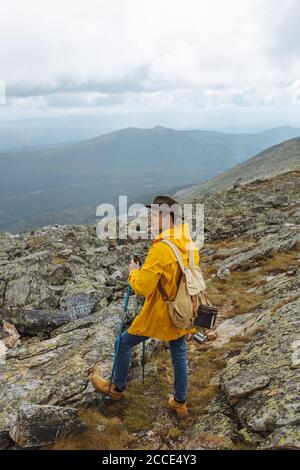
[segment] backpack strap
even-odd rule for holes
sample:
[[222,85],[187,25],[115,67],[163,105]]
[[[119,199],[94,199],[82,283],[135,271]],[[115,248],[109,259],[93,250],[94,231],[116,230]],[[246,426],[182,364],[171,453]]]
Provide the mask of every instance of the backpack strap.
[[176,245],[169,240],[167,239],[162,239],[161,242],[166,243],[172,250],[178,262],[183,273],[184,273],[185,269],[184,262],[179,250]]
[[161,295],[164,301],[167,302],[169,301],[168,295],[167,295],[165,290],[162,286],[161,282],[161,278],[158,283],[158,288]]
[[[182,274],[183,274],[185,269],[182,257],[177,246],[168,240],[166,239],[162,239],[161,242],[163,242],[170,246],[178,262],[181,269],[179,275],[177,282],[177,286],[179,287],[180,282]],[[158,283],[158,288],[162,297],[165,302],[169,301],[168,295],[167,295],[165,290],[162,286],[161,281],[160,279]]]
[[194,267],[195,266],[194,255],[194,250],[189,250],[189,265],[190,267]]
[[[181,268],[181,269],[183,273],[185,269],[182,257],[179,250],[176,245],[169,240],[167,239],[162,239],[161,242],[163,242],[169,245],[173,252]],[[193,267],[195,266],[194,255],[194,250],[188,250],[189,256],[189,267]]]
[[[167,294],[161,283],[161,278],[158,283],[158,288],[160,293],[162,297],[165,302],[167,302],[171,299],[169,299]],[[181,280],[182,275],[182,271],[180,269],[179,274],[177,281],[177,286],[178,288]]]

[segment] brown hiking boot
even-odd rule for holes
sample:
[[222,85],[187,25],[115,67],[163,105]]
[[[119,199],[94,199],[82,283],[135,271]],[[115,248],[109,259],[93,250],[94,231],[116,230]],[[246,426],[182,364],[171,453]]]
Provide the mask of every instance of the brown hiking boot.
[[185,403],[178,403],[174,398],[174,396],[170,396],[168,402],[168,404],[169,408],[175,410],[177,415],[179,418],[183,418],[187,416],[188,415],[188,411],[187,407]]
[[119,391],[115,389],[115,384],[112,383],[109,390],[110,381],[100,377],[99,373],[97,371],[93,371],[89,378],[92,384],[96,390],[107,395],[113,400],[117,401],[121,398],[124,392],[123,391]]

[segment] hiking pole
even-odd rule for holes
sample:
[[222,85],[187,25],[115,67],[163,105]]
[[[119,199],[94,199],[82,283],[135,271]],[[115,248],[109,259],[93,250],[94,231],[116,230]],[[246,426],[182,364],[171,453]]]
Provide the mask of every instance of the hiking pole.
[[[142,383],[144,383],[145,373],[145,340],[143,340],[142,347],[142,358],[141,362],[142,366]],[[135,254],[133,255],[133,259],[140,267],[142,264],[142,262],[139,254]]]
[[142,349],[142,382],[144,385],[145,373],[145,340],[143,340]]
[[105,403],[106,402],[110,402],[110,398],[109,395],[112,383],[113,375],[115,370],[117,357],[119,349],[120,342],[124,324],[125,318],[126,313],[128,308],[129,298],[131,294],[131,287],[132,286],[128,285],[127,292],[125,296],[125,299],[123,311],[120,324],[120,328],[118,338],[118,342],[117,340],[115,351],[113,364],[111,373],[110,377],[110,381],[108,391],[104,398]]

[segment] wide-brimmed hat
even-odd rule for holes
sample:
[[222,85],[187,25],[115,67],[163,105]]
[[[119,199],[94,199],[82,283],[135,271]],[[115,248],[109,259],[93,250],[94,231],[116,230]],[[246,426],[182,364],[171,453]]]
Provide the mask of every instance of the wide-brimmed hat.
[[157,209],[164,214],[168,214],[173,213],[174,217],[175,221],[178,217],[181,220],[183,220],[181,207],[180,203],[171,197],[169,196],[159,195],[157,196],[156,196],[151,204],[145,204],[146,207],[151,209],[155,208]]

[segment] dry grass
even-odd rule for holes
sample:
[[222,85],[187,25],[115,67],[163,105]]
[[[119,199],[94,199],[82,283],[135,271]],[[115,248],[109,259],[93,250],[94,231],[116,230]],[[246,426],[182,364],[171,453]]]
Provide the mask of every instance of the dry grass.
[[272,312],[273,314],[277,312],[276,311],[285,305],[294,301],[298,299],[299,297],[299,293],[298,295],[292,296],[287,299],[283,299],[285,300],[276,304],[272,307]]
[[[42,250],[46,248],[51,248],[55,249],[57,248],[56,243],[54,239],[42,236],[36,235],[32,235],[27,241],[27,248],[28,248],[33,251],[40,250]],[[24,233],[28,232],[26,231],[26,229]]]
[[67,259],[66,258],[58,257],[54,257],[52,260],[53,263],[57,265],[59,265],[63,264],[67,262]]
[[137,444],[138,438],[133,434],[151,429],[152,423],[149,405],[149,401],[145,395],[142,384],[136,381],[132,381],[128,387],[124,398],[118,402],[114,402],[105,408],[97,409],[96,407],[87,409],[80,409],[79,416],[82,421],[88,428],[77,436],[71,436],[65,439],[61,439],[51,447],[51,450],[55,449],[70,450],[78,449],[87,450],[93,449],[104,450],[128,449]]
[[29,248],[33,249],[42,248],[48,245],[49,245],[49,241],[47,238],[40,236],[36,236],[32,238],[29,238],[27,242]]
[[173,427],[175,428],[171,428],[168,433],[168,438],[171,439],[178,439],[182,434],[182,430],[181,430],[177,427]]
[[232,237],[232,238],[214,241],[215,242],[207,243],[205,244],[205,248],[216,250],[222,249],[225,248],[235,248],[240,246],[241,244],[240,240],[237,238]]
[[84,409],[79,411],[79,416],[82,421],[87,427],[87,429],[78,435],[59,440],[48,449],[53,450],[76,450],[80,449],[85,450],[91,450],[95,449],[100,450],[106,450],[127,449],[132,444],[135,439],[133,436],[128,433],[120,418],[114,417],[106,418],[95,408],[90,409]]
[[294,250],[283,252],[279,252],[275,254],[272,258],[269,258],[259,265],[260,273],[266,275],[274,275],[286,272],[289,269],[293,268],[297,268],[299,264],[298,258],[299,254],[300,243],[295,245]]
[[231,273],[229,278],[224,280],[216,278],[210,279],[207,283],[208,294],[213,304],[220,307],[229,302],[234,308],[228,317],[249,312],[259,305],[259,304],[264,298],[264,296],[260,295],[255,292],[255,288],[267,282],[259,278],[256,273],[234,271]]
[[299,264],[298,258],[299,248],[299,243],[292,250],[285,252],[277,252],[273,257],[257,261],[256,266],[259,270],[241,271],[236,270],[230,273],[229,277],[225,279],[219,279],[215,276],[217,269],[211,261],[203,263],[202,267],[204,276],[207,281],[207,286],[208,294],[213,304],[220,307],[229,304],[234,308],[225,316],[228,318],[241,314],[247,313],[255,309],[266,297],[266,295],[258,294],[256,288],[266,284],[267,280],[264,278],[268,275],[275,275],[286,272],[290,269],[297,269]]

